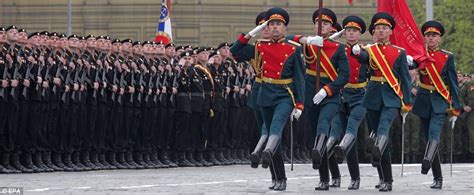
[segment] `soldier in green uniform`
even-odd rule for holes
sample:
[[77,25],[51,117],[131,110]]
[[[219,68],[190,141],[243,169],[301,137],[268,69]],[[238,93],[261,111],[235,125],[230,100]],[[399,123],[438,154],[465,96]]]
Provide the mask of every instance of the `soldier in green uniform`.
[[[266,12],[266,21],[268,21],[268,27],[271,33],[271,39],[257,44],[256,47],[249,47],[237,57],[242,60],[254,58],[255,54],[260,54],[256,60],[262,60],[262,84],[257,99],[257,104],[261,109],[263,120],[269,135],[261,156],[262,160],[262,167],[266,168],[271,164],[284,169],[283,160],[274,162],[274,156],[281,156],[281,141],[282,131],[288,118],[291,117],[299,118],[303,110],[304,92],[303,86],[304,82],[303,74],[304,70],[303,61],[301,57],[301,47],[296,43],[285,38],[285,31],[290,19],[287,11],[281,8],[272,8]],[[239,41],[243,44],[247,44],[250,39],[258,34],[267,27],[267,23],[263,23],[247,34],[239,36]],[[286,176],[283,170],[282,174],[277,176],[277,183],[273,189],[279,191],[286,190]]]
[[461,107],[459,100],[458,86],[457,77],[455,69],[454,55],[452,53],[439,49],[439,45],[443,36],[445,31],[443,26],[438,21],[429,21],[422,25],[421,30],[424,36],[424,41],[428,47],[428,60],[418,60],[416,64],[420,73],[420,85],[414,105],[413,112],[420,117],[427,141],[426,149],[422,163],[421,173],[426,175],[431,167],[432,169],[434,181],[430,188],[434,189],[442,189],[442,178],[440,162],[438,152],[439,142],[443,124],[449,114],[449,123],[454,123],[459,115]]

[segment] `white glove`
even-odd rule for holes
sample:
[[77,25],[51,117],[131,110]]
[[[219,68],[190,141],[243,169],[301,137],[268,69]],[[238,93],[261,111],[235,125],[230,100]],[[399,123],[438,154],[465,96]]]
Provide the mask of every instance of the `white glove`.
[[352,49],[352,53],[355,55],[359,55],[361,53],[361,49],[359,45],[357,44],[353,46]]
[[345,29],[342,30],[333,34],[329,37],[329,39],[334,40],[337,38],[338,38],[342,36],[345,30]]
[[451,124],[452,129],[454,129],[455,124],[457,120],[457,116],[451,116],[449,119],[449,121]]
[[249,36],[254,37],[260,34],[266,27],[268,23],[268,22],[269,21],[265,22],[256,27],[249,32],[248,35],[251,35]]
[[414,60],[412,56],[408,55],[406,56],[407,60],[408,66],[413,66],[413,60]]
[[318,104],[321,103],[322,100],[327,96],[327,92],[323,89],[319,89],[321,90],[313,97],[313,102],[314,104]]
[[297,120],[298,120],[302,113],[302,110],[295,108],[294,108],[292,112],[291,116]]
[[324,41],[322,37],[320,36],[308,36],[307,39],[307,44],[310,45],[315,45],[319,47],[323,47],[323,41]]

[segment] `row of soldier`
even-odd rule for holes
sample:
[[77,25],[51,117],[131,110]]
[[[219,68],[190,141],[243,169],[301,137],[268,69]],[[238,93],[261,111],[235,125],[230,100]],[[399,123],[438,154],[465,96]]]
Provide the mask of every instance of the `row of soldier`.
[[236,63],[229,55],[229,43],[222,43],[216,49],[204,47],[194,48],[187,46],[176,47],[173,43],[153,42],[133,42],[129,39],[112,41],[109,37],[91,35],[84,37],[44,32],[27,34],[25,30],[11,26],[0,31],[1,56],[0,69],[2,73],[0,131],[2,159],[0,171],[4,173],[56,171],[72,171],[125,168],[156,168],[186,166],[202,166],[240,164],[248,162],[249,151],[256,133],[250,131],[255,123],[246,102],[254,77],[249,63]]

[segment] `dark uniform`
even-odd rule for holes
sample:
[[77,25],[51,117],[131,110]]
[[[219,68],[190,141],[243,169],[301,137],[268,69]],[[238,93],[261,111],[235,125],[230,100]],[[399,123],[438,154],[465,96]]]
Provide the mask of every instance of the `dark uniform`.
[[[370,72],[371,77],[362,104],[366,108],[372,128],[376,130],[376,138],[375,145],[372,150],[372,165],[379,169],[380,185],[375,186],[381,191],[391,191],[393,179],[392,177],[389,138],[389,131],[394,119],[401,109],[405,113],[409,111],[411,106],[411,100],[410,96],[411,86],[411,80],[408,72],[408,68],[406,56],[404,49],[385,43],[376,43],[378,44],[368,46],[367,49],[369,54]],[[392,30],[395,25],[394,19],[387,13],[382,12],[374,15],[371,22],[371,26],[384,25],[389,26]]]
[[[304,90],[301,86],[305,85],[303,76],[304,68],[301,56],[301,48],[299,44],[284,37],[278,40],[268,40],[257,43],[255,47],[246,47],[246,49],[238,54],[234,53],[241,60],[252,59],[257,51],[259,57],[255,60],[262,60],[261,76],[262,80],[262,84],[258,93],[257,104],[261,109],[263,120],[269,135],[264,149],[262,153],[262,167],[266,168],[271,164],[280,169],[284,170],[283,159],[273,161],[274,156],[281,156],[281,149],[280,145],[283,128],[293,108],[303,110]],[[285,9],[279,8],[273,8],[267,11],[266,16],[266,21],[278,20],[287,25],[289,21],[289,16]],[[286,190],[286,176],[284,171],[276,177],[277,181],[274,190]],[[249,40],[242,35],[233,47],[237,47],[241,44],[247,44]]]
[[[342,126],[345,131],[345,134],[338,146],[336,146],[334,152],[336,157],[340,162],[345,157],[347,157],[348,168],[351,176],[351,182],[348,189],[358,189],[360,181],[359,166],[356,140],[357,138],[359,127],[364,118],[365,118],[366,110],[362,105],[362,100],[365,94],[365,88],[367,85],[368,60],[368,55],[367,51],[363,50],[361,45],[359,45],[360,49],[360,53],[354,54],[353,49],[354,45],[347,43],[345,47],[346,54],[348,58],[350,71],[349,81],[344,88],[342,92],[342,102],[340,115]],[[353,28],[360,31],[362,35],[365,31],[366,27],[364,22],[359,16],[348,16],[343,21],[343,25],[345,29],[349,28]]]
[[[310,45],[306,46],[305,51],[305,56],[307,65],[306,74],[306,97],[305,105],[308,109],[308,116],[311,123],[311,127],[316,133],[314,144],[311,154],[313,162],[313,169],[318,169],[320,174],[320,184],[314,189],[319,190],[329,190],[329,184],[328,155],[326,147],[327,142],[330,131],[330,125],[333,118],[337,116],[340,100],[340,89],[342,89],[349,79],[349,64],[344,49],[344,45],[338,42],[325,38],[324,45],[321,50],[322,55],[320,59],[321,61],[320,74],[321,78],[320,82],[320,86],[316,86],[317,67],[316,63],[317,53],[317,47]],[[329,22],[334,26],[338,22],[335,13],[331,10],[322,8],[322,20]],[[327,96],[317,106],[313,102],[313,98],[318,91],[317,89],[326,90]],[[316,10],[313,14],[312,19],[313,23],[317,22],[319,10]]]
[[[459,101],[457,76],[455,69],[454,56],[452,53],[436,48],[428,48],[429,61],[424,61],[417,64],[420,74],[420,84],[415,103],[414,102],[413,112],[420,117],[427,141],[427,144],[422,164],[421,174],[427,174],[430,168],[433,167],[433,172],[434,182],[431,188],[442,189],[442,176],[439,156],[438,151],[440,136],[447,113],[455,118],[460,114],[461,105]],[[421,30],[425,36],[442,36],[444,33],[444,28],[438,21],[428,21],[423,25]]]

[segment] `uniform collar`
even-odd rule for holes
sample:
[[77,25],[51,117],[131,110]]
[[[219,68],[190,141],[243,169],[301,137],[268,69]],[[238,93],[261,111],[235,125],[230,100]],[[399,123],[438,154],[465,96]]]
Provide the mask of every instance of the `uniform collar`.
[[435,52],[440,50],[439,47],[437,47],[433,49],[428,49],[428,52],[431,53]]
[[388,41],[378,42],[377,43],[378,45],[382,45],[382,46],[386,45],[390,45],[390,41],[386,40]]
[[271,39],[271,42],[274,43],[280,43],[285,41],[285,37],[283,35],[281,38],[277,39]]
[[353,46],[358,44],[360,42],[356,42],[356,43],[351,45],[350,43],[346,42],[345,46],[346,44],[346,47],[352,48]]

